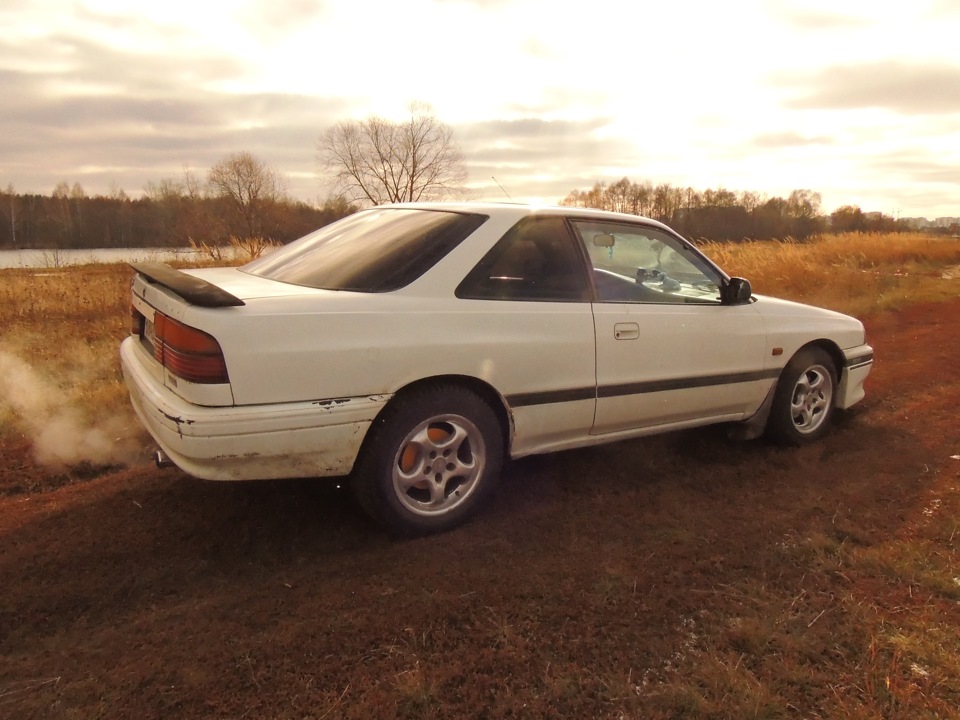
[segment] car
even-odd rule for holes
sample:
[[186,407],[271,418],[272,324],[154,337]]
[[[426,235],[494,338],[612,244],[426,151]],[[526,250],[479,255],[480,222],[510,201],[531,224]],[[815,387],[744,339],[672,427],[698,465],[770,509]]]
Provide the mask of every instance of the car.
[[665,225],[643,217],[577,208],[465,202],[385,205],[358,212],[239,267],[179,270],[157,263],[134,264],[131,335],[120,344],[121,366],[134,409],[159,446],[156,459],[205,480],[346,476],[361,507],[393,532],[410,536],[447,530],[467,520],[490,494],[507,459],[724,422],[743,439],[765,435],[788,446],[813,442],[827,433],[834,412],[861,401],[874,356],[860,321],[836,312],[754,294],[747,279],[728,276],[695,246]]

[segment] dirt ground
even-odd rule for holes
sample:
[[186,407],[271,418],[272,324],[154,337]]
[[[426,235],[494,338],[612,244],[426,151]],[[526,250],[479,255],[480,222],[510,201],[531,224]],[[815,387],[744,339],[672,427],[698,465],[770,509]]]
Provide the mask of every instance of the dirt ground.
[[[719,427],[528,459],[508,464],[497,494],[474,523],[445,535],[399,543],[366,521],[337,483],[310,481],[219,484],[193,480],[174,470],[77,468],[54,475],[32,464],[25,443],[7,439],[0,453],[0,718],[134,718],[617,717],[916,717],[959,717],[957,677],[925,681],[903,669],[909,650],[884,654],[881,633],[914,612],[931,612],[941,627],[960,627],[960,596],[852,563],[895,538],[909,543],[960,487],[960,356],[960,299],[885,314],[866,321],[877,358],[864,403],[840,417],[832,436],[817,446],[784,450],[761,442],[731,443]],[[949,532],[945,558],[956,559],[956,542]]]

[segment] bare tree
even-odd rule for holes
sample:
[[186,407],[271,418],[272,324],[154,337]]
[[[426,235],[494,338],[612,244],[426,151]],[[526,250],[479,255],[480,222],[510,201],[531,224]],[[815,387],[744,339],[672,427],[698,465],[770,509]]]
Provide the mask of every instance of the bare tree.
[[212,242],[226,232],[225,225],[227,219],[221,209],[212,207],[212,199],[208,191],[213,188],[201,181],[193,171],[184,165],[182,179],[166,177],[156,182],[148,182],[144,188],[144,196],[153,202],[155,210],[154,217],[158,225],[158,235],[164,245],[187,246],[194,242]]
[[215,195],[228,200],[238,214],[240,221],[236,234],[251,238],[264,235],[268,224],[268,218],[278,202],[285,199],[286,185],[284,178],[276,171],[248,152],[238,152],[227,156],[211,168],[208,175],[208,183]]
[[362,120],[341,122],[324,131],[318,141],[318,160],[325,173],[335,181],[337,193],[354,202],[376,204],[447,199],[463,196],[467,174],[462,153],[454,141],[452,128],[438,120],[429,105],[416,103],[410,106],[410,118],[402,122],[394,122],[375,116]]

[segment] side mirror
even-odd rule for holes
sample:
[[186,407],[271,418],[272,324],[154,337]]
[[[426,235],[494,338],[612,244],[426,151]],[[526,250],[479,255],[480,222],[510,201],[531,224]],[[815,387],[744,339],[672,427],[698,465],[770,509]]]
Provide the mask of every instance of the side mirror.
[[721,287],[721,303],[727,305],[734,305],[747,303],[752,296],[752,290],[750,282],[746,278],[734,277],[727,283]]

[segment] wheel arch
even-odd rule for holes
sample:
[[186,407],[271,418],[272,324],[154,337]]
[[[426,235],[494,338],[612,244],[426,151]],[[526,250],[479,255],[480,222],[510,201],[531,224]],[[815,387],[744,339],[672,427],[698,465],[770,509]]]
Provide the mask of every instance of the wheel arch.
[[[832,340],[822,338],[807,343],[798,349],[794,355],[795,356],[807,348],[818,348],[824,351],[831,358],[835,375],[834,380],[839,385],[846,362],[844,354],[840,347]],[[838,400],[838,396],[835,396],[834,403]]]
[[439,384],[455,384],[466,388],[473,392],[487,403],[494,412],[500,426],[505,454],[509,456],[513,435],[514,428],[512,414],[504,397],[489,383],[473,376],[451,374],[426,377],[409,383],[396,391],[389,401],[381,408],[373,422],[380,420],[386,411],[412,393],[416,392],[427,386]]

